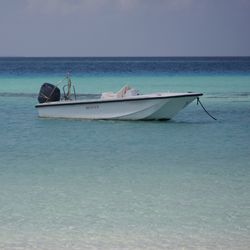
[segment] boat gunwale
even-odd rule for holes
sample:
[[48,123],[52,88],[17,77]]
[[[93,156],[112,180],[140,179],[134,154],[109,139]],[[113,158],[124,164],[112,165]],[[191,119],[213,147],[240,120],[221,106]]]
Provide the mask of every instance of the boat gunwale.
[[154,96],[140,95],[141,97],[126,98],[112,99],[92,99],[91,101],[89,100],[81,100],[77,101],[77,100],[66,102],[68,101],[62,102],[62,101],[43,103],[35,105],[35,108],[51,107],[58,106],[70,105],[93,104],[97,104],[115,102],[119,102],[138,101],[145,100],[164,99],[168,99],[185,97],[189,97],[196,96],[196,97],[204,95],[201,93],[194,93],[190,92],[190,93],[176,95],[164,96]]

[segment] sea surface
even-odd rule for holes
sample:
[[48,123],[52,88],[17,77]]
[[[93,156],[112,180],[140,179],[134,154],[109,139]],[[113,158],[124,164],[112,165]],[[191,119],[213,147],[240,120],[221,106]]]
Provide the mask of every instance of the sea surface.
[[[250,243],[250,57],[150,58],[2,58],[0,60],[0,249],[6,250],[53,249],[151,249],[249,249]],[[138,89],[142,93],[174,91],[180,92],[191,91],[205,93],[201,100],[206,109],[218,120],[212,120],[195,101],[184,109],[172,120],[167,122],[149,121],[105,121],[46,119],[38,118],[35,107],[40,86],[43,82],[59,83],[69,71],[79,97],[87,98],[105,91],[118,91],[123,85],[128,84]]]

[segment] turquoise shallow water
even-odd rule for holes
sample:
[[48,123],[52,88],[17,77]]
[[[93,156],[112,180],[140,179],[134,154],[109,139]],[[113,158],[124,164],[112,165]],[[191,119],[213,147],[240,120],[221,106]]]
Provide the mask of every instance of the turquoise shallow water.
[[35,110],[36,98],[35,94],[44,81],[60,80],[59,76],[24,75],[7,76],[3,74],[0,78],[0,205],[0,249],[248,249],[250,244],[250,144],[249,140],[250,134],[250,77],[246,74],[215,74],[171,75],[143,74],[136,75],[127,74],[123,75],[73,76],[79,92],[95,93],[120,88],[124,82],[129,82],[144,92],[173,90],[180,91],[201,91],[205,94],[201,101],[218,120],[213,122],[195,102],[181,112],[171,122],[149,122],[93,121],[39,119]]

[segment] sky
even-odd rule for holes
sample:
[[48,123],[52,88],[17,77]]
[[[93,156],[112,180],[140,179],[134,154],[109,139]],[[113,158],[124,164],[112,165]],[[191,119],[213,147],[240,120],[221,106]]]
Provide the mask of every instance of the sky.
[[250,0],[0,0],[0,56],[92,56],[250,56]]

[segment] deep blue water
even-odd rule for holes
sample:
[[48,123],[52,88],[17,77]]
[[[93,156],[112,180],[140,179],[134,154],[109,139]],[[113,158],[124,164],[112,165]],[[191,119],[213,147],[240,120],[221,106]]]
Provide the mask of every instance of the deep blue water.
[[16,75],[20,76],[27,75],[43,75],[54,74],[52,75],[64,74],[70,72],[75,75],[86,75],[127,74],[131,75],[160,74],[168,75],[185,74],[236,74],[234,73],[250,75],[250,57],[229,57],[225,58],[221,57],[163,57],[144,58],[142,57],[108,58],[83,58],[79,57],[65,58],[0,58],[0,75]]
[[[239,58],[0,58],[0,249],[248,249],[250,244],[250,69],[250,57]],[[79,120],[39,119],[34,107],[37,101],[36,96],[42,82],[58,82],[69,70],[79,93],[98,93],[102,91],[117,90],[125,83],[130,83],[143,92],[168,91],[196,91],[205,93],[201,100],[205,106],[218,120],[210,119],[195,102],[182,111],[171,122],[83,121]]]

